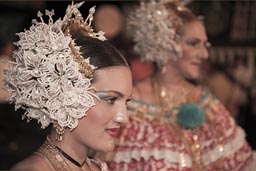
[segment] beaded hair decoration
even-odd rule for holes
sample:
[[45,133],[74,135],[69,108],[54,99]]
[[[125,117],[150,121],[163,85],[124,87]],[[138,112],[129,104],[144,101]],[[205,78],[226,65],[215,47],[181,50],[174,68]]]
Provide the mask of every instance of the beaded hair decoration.
[[155,62],[160,66],[166,63],[170,59],[176,59],[181,56],[180,37],[177,33],[176,30],[177,25],[181,25],[181,19],[176,15],[174,11],[167,10],[164,4],[172,2],[177,4],[177,9],[180,9],[186,4],[184,0],[181,3],[176,0],[151,0],[148,2],[141,2],[139,6],[132,12],[128,18],[128,29],[131,34],[132,38],[135,43],[134,48],[135,52],[139,54],[142,61]]
[[90,8],[88,17],[84,20],[78,9],[84,2],[74,4],[73,3],[67,7],[65,17],[54,22],[52,18],[55,12],[46,10],[45,13],[49,18],[48,23],[44,22],[42,13],[38,12],[39,21],[33,20],[32,25],[29,29],[17,34],[19,37],[19,41],[15,43],[17,50],[13,53],[14,62],[10,62],[13,66],[10,70],[6,71],[6,87],[12,94],[10,98],[11,102],[15,103],[15,109],[22,108],[26,110],[23,119],[27,117],[27,120],[36,119],[40,123],[42,128],[46,128],[50,123],[55,123],[62,127],[69,127],[72,131],[78,124],[78,120],[86,115],[86,111],[95,104],[94,99],[97,96],[89,90],[93,89],[91,85],[92,74],[95,67],[90,64],[89,57],[85,59],[81,56],[80,47],[76,45],[70,33],[73,26],[87,34],[86,35],[103,41],[107,39],[104,36],[104,32],[95,33],[91,25],[93,19],[93,15],[95,11],[95,7]]

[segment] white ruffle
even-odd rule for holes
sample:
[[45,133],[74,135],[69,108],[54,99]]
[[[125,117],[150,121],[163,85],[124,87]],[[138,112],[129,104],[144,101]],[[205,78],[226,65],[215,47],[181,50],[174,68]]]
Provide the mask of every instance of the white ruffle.
[[[218,147],[215,147],[213,150],[206,153],[202,155],[202,157],[203,163],[208,164],[217,160],[222,157],[226,157],[230,156],[240,149],[245,143],[245,134],[243,130],[241,128],[237,127],[237,131],[236,135],[233,139],[223,146],[224,151],[222,152],[220,152]],[[246,159],[251,154],[249,153],[247,153]]]
[[[180,152],[167,149],[165,149],[161,150],[157,148],[152,148],[149,150],[142,150],[122,151],[120,150],[116,152],[115,156],[113,160],[117,163],[123,162],[127,163],[131,162],[132,158],[138,161],[143,158],[143,159],[147,160],[151,157],[154,157],[156,160],[163,159],[168,163],[180,163]],[[203,161],[206,165],[217,160],[221,157],[227,157],[231,155],[241,148],[245,143],[244,139],[245,135],[242,129],[241,128],[237,128],[237,132],[234,139],[233,139],[227,144],[223,145],[224,151],[220,153],[218,147],[214,148],[212,151],[205,153],[202,157]],[[192,166],[192,162],[190,156],[184,153],[184,157],[186,166],[190,167]],[[247,157],[251,154],[249,153],[248,153],[246,157]],[[140,145],[143,146],[143,144]]]

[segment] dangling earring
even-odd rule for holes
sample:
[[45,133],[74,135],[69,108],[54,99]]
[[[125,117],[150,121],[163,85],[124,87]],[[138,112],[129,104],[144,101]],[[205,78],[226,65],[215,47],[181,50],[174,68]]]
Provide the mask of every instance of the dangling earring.
[[56,134],[56,140],[60,142],[61,141],[63,140],[63,136],[65,132],[65,128],[59,125],[58,123],[54,123],[53,126],[55,128]]

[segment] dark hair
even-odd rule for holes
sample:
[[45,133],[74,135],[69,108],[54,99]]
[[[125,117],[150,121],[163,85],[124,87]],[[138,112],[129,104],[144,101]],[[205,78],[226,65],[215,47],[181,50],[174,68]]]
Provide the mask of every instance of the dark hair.
[[127,61],[117,49],[112,45],[106,41],[102,41],[95,38],[93,38],[85,36],[76,36],[75,38],[75,42],[80,48],[81,46],[80,51],[85,58],[91,57],[90,58],[90,63],[98,68],[95,69],[99,69],[107,67],[116,66],[125,66],[130,68],[130,66]]
[[[123,66],[127,67],[131,69],[130,65],[120,52],[112,45],[106,41],[102,41],[95,38],[90,37],[82,35],[76,35],[75,37],[74,35],[75,42],[80,48],[81,55],[85,58],[90,58],[90,64],[96,67],[95,71],[96,70],[108,67],[117,66]],[[91,81],[95,81],[96,77],[93,77],[95,78]]]

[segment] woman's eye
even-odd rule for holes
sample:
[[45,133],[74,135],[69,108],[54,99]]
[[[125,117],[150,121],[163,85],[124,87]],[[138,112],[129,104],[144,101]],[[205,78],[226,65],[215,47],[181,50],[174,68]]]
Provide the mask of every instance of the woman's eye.
[[187,42],[188,45],[195,47],[196,47],[200,44],[197,42]]
[[197,48],[204,47],[204,48],[208,48],[212,45],[208,42],[203,43],[203,44],[198,41],[189,41],[186,43],[190,46]]
[[126,100],[126,106],[128,103],[129,102],[131,101],[131,98],[129,98]]
[[108,103],[110,104],[114,104],[117,98],[115,97],[111,97],[107,98],[104,98],[103,100]]

